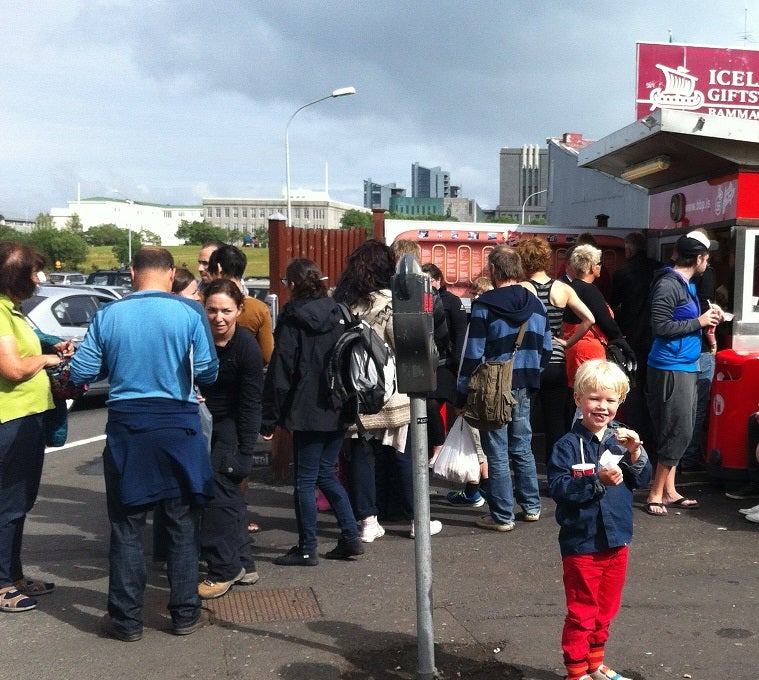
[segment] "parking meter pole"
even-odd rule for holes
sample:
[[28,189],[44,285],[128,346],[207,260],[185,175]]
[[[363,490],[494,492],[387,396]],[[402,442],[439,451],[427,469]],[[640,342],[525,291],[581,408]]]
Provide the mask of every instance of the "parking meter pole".
[[416,677],[420,680],[433,680],[436,676],[434,653],[434,633],[432,615],[433,607],[429,491],[429,478],[427,432],[427,416],[426,397],[411,395],[410,402],[410,422],[409,433],[413,466],[416,600],[418,651],[418,664]]
[[434,640],[432,618],[432,575],[430,533],[429,485],[426,395],[436,389],[437,352],[433,339],[433,293],[430,281],[412,255],[406,254],[400,260],[391,282],[393,305],[393,328],[396,356],[397,391],[410,395],[409,449],[412,456],[414,501],[415,562],[418,651],[418,671],[416,677],[421,680],[432,680],[437,676],[434,661]]

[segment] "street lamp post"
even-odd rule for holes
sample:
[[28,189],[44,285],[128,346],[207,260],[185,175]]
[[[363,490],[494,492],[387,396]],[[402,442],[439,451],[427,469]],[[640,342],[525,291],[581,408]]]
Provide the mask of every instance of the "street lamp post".
[[533,193],[527,196],[522,205],[521,215],[521,219],[520,224],[524,226],[525,214],[525,207],[529,200],[534,197],[543,193],[547,193],[547,189],[544,189]]
[[[127,267],[130,266],[132,257],[132,232],[131,221],[127,222],[128,234],[128,242],[127,263]],[[134,205],[134,201],[128,198],[124,197],[125,203],[129,205]],[[113,192],[118,194],[123,195],[118,189],[114,189]]]
[[348,95],[352,95],[356,93],[355,87],[343,87],[335,90],[330,94],[310,102],[298,108],[290,117],[286,125],[285,138],[286,166],[286,182],[287,216],[287,226],[292,226],[291,217],[290,178],[289,134],[289,127],[294,117],[302,110],[308,107],[330,98],[335,98]]

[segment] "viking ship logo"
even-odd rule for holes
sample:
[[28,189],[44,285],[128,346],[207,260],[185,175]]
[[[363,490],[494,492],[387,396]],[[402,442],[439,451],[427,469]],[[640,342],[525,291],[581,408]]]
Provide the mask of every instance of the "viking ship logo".
[[656,67],[661,70],[666,80],[665,87],[652,89],[650,93],[651,111],[657,108],[698,109],[704,104],[704,97],[703,93],[695,89],[698,78],[690,74],[689,70],[681,65],[675,69],[657,63]]

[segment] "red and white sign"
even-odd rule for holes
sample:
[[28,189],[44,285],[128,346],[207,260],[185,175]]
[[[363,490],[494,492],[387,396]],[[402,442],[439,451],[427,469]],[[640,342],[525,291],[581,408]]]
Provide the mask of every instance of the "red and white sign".
[[659,43],[637,43],[637,70],[636,119],[644,118],[657,108],[685,110],[746,120],[759,120],[759,51]]
[[700,182],[676,189],[651,195],[649,202],[649,228],[662,230],[686,227],[694,228],[727,221],[759,219],[759,173],[741,172]]

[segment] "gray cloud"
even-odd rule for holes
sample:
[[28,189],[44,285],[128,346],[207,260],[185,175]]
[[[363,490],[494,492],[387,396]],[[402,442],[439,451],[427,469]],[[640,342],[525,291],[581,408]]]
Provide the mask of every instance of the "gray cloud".
[[224,0],[215,2],[111,0],[32,0],[7,10],[6,64],[0,75],[5,100],[0,115],[4,163],[0,167],[0,213],[47,210],[75,197],[77,182],[86,196],[118,190],[157,202],[198,203],[204,195],[278,195],[284,182],[284,127],[294,109],[341,86],[355,85],[357,96],[326,101],[299,114],[290,129],[293,185],[322,188],[327,162],[333,197],[360,204],[363,178],[409,186],[411,164],[440,165],[451,171],[453,181],[487,208],[498,202],[498,153],[501,147],[543,142],[570,130],[597,139],[633,121],[634,112],[635,40],[666,42],[670,27],[676,41],[739,46],[744,17],[743,4],[640,0],[635,6],[593,0],[583,3],[483,0],[362,3],[301,0]]

